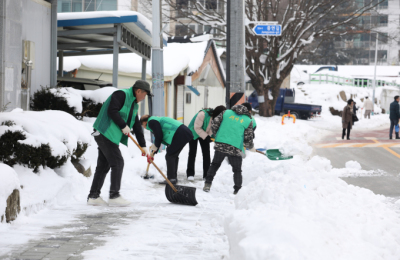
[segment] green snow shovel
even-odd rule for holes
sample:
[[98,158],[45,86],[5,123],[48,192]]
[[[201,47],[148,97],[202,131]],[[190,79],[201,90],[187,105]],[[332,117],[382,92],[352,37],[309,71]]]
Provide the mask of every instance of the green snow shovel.
[[259,150],[255,150],[259,153],[264,155],[268,157],[268,159],[273,160],[286,160],[291,159],[294,157],[292,156],[283,156],[279,149],[269,149],[268,151],[267,149],[265,153]]
[[[172,203],[187,205],[196,206],[198,203],[195,196],[196,188],[179,185],[174,186],[162,172],[154,162],[150,158],[150,161],[163,177],[165,179],[168,184],[165,189],[165,194],[168,200]],[[141,151],[143,154],[144,152],[140,146],[134,138],[129,134],[129,136],[131,139]]]

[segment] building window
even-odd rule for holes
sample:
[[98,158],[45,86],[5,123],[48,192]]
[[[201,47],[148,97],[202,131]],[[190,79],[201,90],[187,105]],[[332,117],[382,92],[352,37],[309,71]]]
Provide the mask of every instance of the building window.
[[186,93],[186,104],[191,104],[191,93]]
[[72,12],[93,11],[113,11],[118,9],[117,4],[117,0],[58,0],[58,4],[57,11],[60,12]]
[[188,9],[188,7],[189,1],[187,0],[176,0],[176,5],[177,9]]
[[388,25],[388,15],[383,15],[385,16],[379,16],[379,22],[378,26],[383,27],[387,27]]
[[217,10],[217,0],[206,0],[205,5],[206,5],[206,9],[211,10]]
[[186,36],[188,33],[188,29],[186,25],[176,25],[175,28],[175,36]]
[[384,0],[383,2],[379,3],[378,8],[379,9],[388,9],[388,0]]

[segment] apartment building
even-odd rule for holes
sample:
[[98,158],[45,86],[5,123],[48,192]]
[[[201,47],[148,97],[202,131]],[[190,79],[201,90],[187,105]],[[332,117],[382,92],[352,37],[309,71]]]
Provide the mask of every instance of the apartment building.
[[[358,19],[357,24],[360,33],[335,38],[335,49],[339,49],[351,54],[352,59],[349,64],[360,65],[365,65],[374,64],[375,60],[376,38],[378,33],[378,64],[383,65],[400,65],[400,39],[399,35],[400,21],[400,0],[385,0],[376,7],[363,15]],[[371,2],[370,0],[355,0],[354,2],[356,7],[361,8],[365,4]]]

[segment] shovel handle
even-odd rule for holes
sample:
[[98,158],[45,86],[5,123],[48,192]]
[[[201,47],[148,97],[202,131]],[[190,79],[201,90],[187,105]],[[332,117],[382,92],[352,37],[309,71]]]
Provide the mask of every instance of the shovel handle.
[[[149,159],[150,161],[163,177],[166,181],[171,187],[174,191],[174,192],[178,192],[178,191],[175,187],[162,172],[158,167],[153,161],[154,160]],[[144,151],[134,138],[133,138],[130,134],[128,135],[130,138],[136,145],[141,151],[142,153],[146,153]],[[150,165],[149,163],[148,167]]]
[[259,153],[265,155],[264,153],[258,150],[255,150]]

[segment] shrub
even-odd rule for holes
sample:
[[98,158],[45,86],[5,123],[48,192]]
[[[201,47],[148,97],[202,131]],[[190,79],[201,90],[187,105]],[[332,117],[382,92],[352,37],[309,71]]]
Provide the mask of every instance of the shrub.
[[30,106],[31,110],[35,111],[54,110],[60,110],[68,113],[76,117],[77,112],[76,114],[75,108],[69,106],[67,101],[65,97],[55,95],[51,92],[49,87],[46,88],[42,87],[41,89],[35,92],[32,99],[31,98]]
[[46,88],[42,87],[41,90],[36,91],[33,96],[31,100],[31,110],[35,111],[54,110],[60,110],[68,113],[80,120],[85,116],[90,117],[97,117],[103,104],[94,103],[92,100],[84,98],[82,104],[82,113],[76,112],[75,108],[69,106],[66,98],[59,95],[56,95],[50,91],[50,88]]
[[[52,156],[49,144],[41,144],[40,147],[35,147],[28,145],[19,143],[18,140],[24,140],[27,138],[22,131],[13,131],[7,130],[4,134],[0,136],[0,161],[12,167],[14,164],[20,164],[32,169],[37,173],[40,166],[46,166],[53,169],[62,166],[68,159],[69,155],[61,156]],[[75,150],[69,153],[72,158],[70,159],[77,161],[85,152],[88,146],[88,143],[78,143]],[[1,125],[12,126],[16,124],[11,121],[4,121]]]

